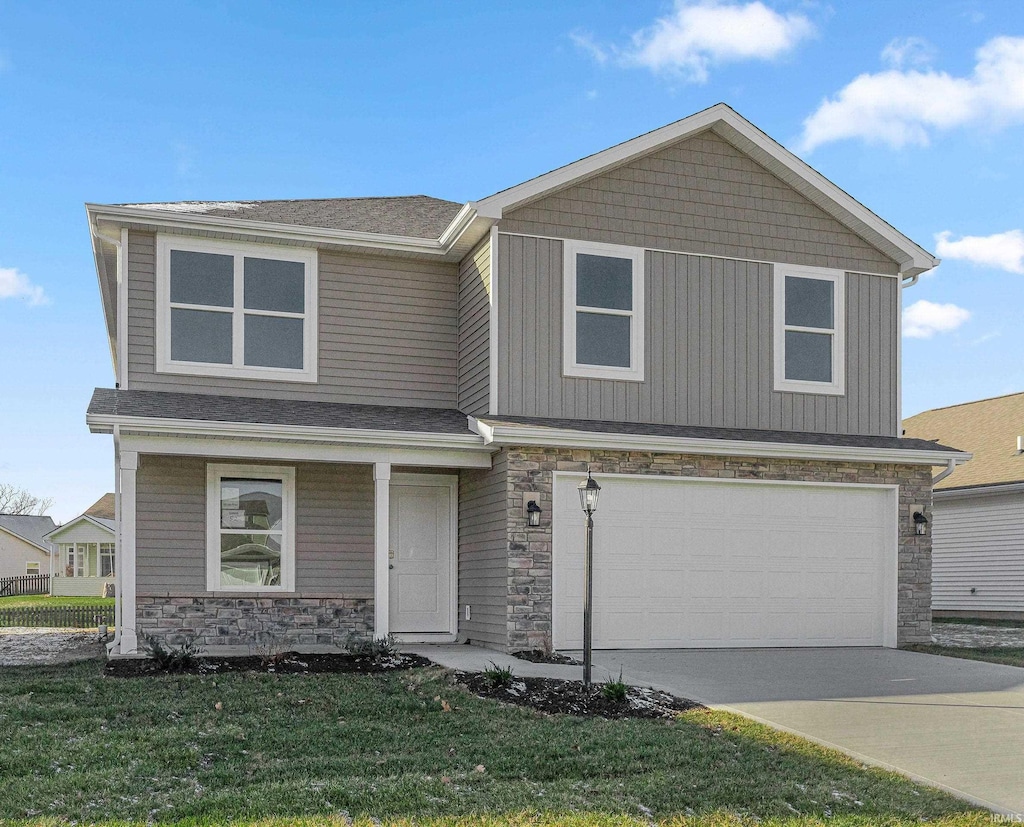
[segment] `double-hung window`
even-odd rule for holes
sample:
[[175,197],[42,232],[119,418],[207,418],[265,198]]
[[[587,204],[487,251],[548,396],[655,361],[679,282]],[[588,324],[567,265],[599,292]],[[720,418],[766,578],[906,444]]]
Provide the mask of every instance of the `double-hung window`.
[[774,364],[774,390],[819,394],[843,395],[845,387],[845,350],[844,276],[843,271],[775,264],[774,305],[775,309]]
[[26,575],[31,576],[40,575],[40,563],[36,562],[28,561],[26,564]]
[[644,377],[644,251],[638,248],[566,240],[564,244],[564,263],[563,374],[572,377],[642,381]]
[[207,473],[207,588],[211,591],[294,591],[295,470],[287,467],[210,464]]
[[157,371],[223,377],[315,382],[317,373],[317,253],[309,250],[290,250],[264,245],[248,245],[160,235],[157,245]]

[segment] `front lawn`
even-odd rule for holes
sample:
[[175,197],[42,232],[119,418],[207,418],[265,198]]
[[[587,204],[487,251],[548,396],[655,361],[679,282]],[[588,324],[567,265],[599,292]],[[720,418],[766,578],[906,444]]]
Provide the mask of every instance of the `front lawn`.
[[108,607],[113,610],[115,603],[115,598],[88,597],[53,597],[46,595],[33,595],[29,596],[0,597],[0,609],[32,607],[53,608],[84,606]]
[[944,656],[983,661],[1020,667],[1024,667],[1024,647],[975,647],[943,646],[936,644],[915,644],[904,647],[912,651]]
[[103,677],[99,662],[86,662],[64,667],[0,669],[0,819],[95,822],[106,820],[211,823],[281,819],[290,824],[346,824],[348,818],[408,819],[418,824],[500,824],[638,825],[667,820],[675,824],[737,824],[764,818],[806,825],[834,817],[830,824],[916,824],[923,818],[951,825],[988,825],[991,817],[954,798],[736,716],[705,710],[691,711],[672,721],[586,719],[542,714],[481,699],[451,685],[449,674],[433,668],[370,676],[346,674],[294,675],[240,674],[127,678]]

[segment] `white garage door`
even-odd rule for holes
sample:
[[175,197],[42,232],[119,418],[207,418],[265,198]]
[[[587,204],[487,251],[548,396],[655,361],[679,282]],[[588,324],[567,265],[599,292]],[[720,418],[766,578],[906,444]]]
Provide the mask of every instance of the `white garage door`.
[[[600,476],[602,490],[595,520],[594,648],[825,646],[895,645],[896,557],[895,498],[891,489]],[[556,649],[582,648],[584,521],[576,489],[580,475],[556,473],[553,512],[553,638]]]

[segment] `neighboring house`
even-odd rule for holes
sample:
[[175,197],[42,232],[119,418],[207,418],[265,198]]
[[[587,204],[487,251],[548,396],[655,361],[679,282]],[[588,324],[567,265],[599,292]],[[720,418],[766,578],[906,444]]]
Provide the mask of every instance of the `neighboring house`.
[[1024,392],[926,411],[904,421],[907,436],[950,443],[973,453],[973,460],[936,483],[934,497],[933,553],[933,614],[939,616],[1024,618]]
[[[576,489],[589,467],[603,487],[595,537],[595,643],[597,647],[887,645],[930,640],[930,536],[915,534],[913,514],[930,515],[932,469],[970,456],[932,443],[900,438],[900,292],[937,260],[723,104],[475,202],[462,204],[425,197],[107,205],[86,206],[118,387],[96,390],[86,418],[93,432],[113,434],[120,500],[117,574],[121,598],[115,653],[133,653],[143,632],[176,642],[193,633],[206,648],[251,645],[268,632],[295,647],[338,646],[352,633],[424,641],[464,640],[499,649],[581,645],[583,525]],[[539,525],[529,526],[531,501],[539,508]]]
[[51,594],[55,596],[103,596],[114,583],[115,569],[116,528],[113,510],[114,494],[107,494],[82,514],[49,533],[46,538],[55,546],[53,575],[51,582]]
[[50,516],[0,514],[0,579],[30,575],[48,574],[52,548],[45,536],[56,525]]

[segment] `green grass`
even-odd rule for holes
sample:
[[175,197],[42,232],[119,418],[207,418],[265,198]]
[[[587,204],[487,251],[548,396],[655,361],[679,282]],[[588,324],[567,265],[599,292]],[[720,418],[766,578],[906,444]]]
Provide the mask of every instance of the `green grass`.
[[1020,667],[1024,667],[1024,647],[965,647],[943,646],[936,644],[916,644],[905,647],[912,651],[936,655],[989,662]]
[[727,825],[755,823],[815,824],[912,825],[925,818],[946,825],[988,825],[990,816],[946,795],[737,716],[698,709],[671,721],[614,721],[551,717],[477,698],[450,685],[447,673],[433,669],[378,676],[336,675],[285,676],[245,674],[125,679],[103,677],[98,661],[62,666],[0,669],[0,821],[155,822],[342,825],[346,814],[364,822],[374,816],[386,824],[469,825],[644,825],[652,818],[677,825]]
[[113,608],[115,603],[115,598],[87,597],[51,597],[47,595],[34,595],[30,596],[24,596],[4,597],[0,598],[0,609],[11,608],[34,607],[56,608],[68,606],[101,606]]

